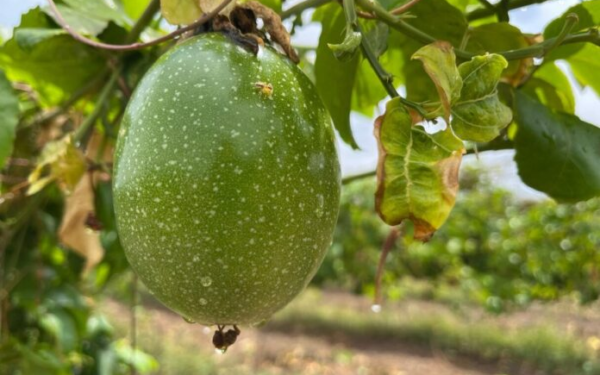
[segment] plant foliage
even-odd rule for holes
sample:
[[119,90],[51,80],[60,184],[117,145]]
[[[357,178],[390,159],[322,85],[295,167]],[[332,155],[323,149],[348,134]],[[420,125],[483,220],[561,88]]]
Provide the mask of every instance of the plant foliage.
[[[321,281],[329,271],[357,286],[371,279],[385,227],[371,212],[375,209],[392,226],[406,219],[413,220],[416,238],[427,238],[442,227],[429,245],[414,245],[393,260],[390,272],[460,284],[493,306],[509,301],[555,298],[566,291],[577,290],[585,301],[597,298],[598,197],[600,193],[600,130],[574,115],[576,104],[568,79],[555,60],[564,60],[579,84],[600,93],[600,35],[600,1],[585,1],[572,7],[536,35],[525,34],[509,22],[512,10],[538,1],[502,1],[495,5],[483,0],[342,1],[308,0],[282,10],[281,0],[264,0],[265,8],[250,0],[244,6],[245,11],[260,9],[265,28],[256,35],[270,35],[294,61],[295,54],[277,14],[291,22],[293,33],[306,20],[301,13],[316,7],[311,20],[322,27],[317,49],[301,50],[301,66],[314,81],[342,140],[357,149],[350,119],[352,111],[373,116],[381,100],[387,100],[386,112],[376,123],[380,149],[378,184],[347,198],[330,260],[321,271]],[[31,9],[0,47],[0,372],[4,374],[120,374],[130,368],[150,372],[157,364],[123,340],[118,342],[107,321],[94,313],[94,304],[108,283],[128,269],[115,226],[111,191],[112,152],[124,109],[133,89],[149,67],[185,33],[203,32],[215,25],[198,23],[201,14],[222,5],[227,14],[236,2],[177,0],[57,0],[57,11],[47,6]],[[499,149],[514,148],[520,175],[525,183],[559,201],[578,203],[572,206],[549,203],[530,209],[509,205],[505,194],[473,190],[452,214],[457,188],[457,173],[463,151]],[[438,134],[427,133],[427,122],[443,121],[447,126]],[[162,17],[182,29],[170,35],[161,27]],[[140,44],[164,36],[162,43]]]

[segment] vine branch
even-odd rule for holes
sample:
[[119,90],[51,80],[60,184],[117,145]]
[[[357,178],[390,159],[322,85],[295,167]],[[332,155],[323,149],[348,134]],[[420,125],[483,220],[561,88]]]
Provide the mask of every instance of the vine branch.
[[398,227],[392,227],[382,247],[382,250],[378,264],[375,280],[375,287],[374,306],[381,306],[382,301],[381,284],[385,266],[386,259],[396,243],[396,242],[400,235],[400,231]]
[[[467,13],[467,20],[471,21],[483,18],[497,14],[499,5],[494,6],[490,7],[486,7],[474,10],[471,12]],[[511,10],[519,8],[528,6],[534,4],[543,3],[548,0],[514,0],[509,2],[505,6],[507,10]]]
[[[560,45],[584,42],[590,42],[600,46],[600,36],[597,29],[591,29],[586,32],[564,35],[560,35],[556,37],[548,39],[542,42],[525,48],[500,52],[496,52],[503,56],[508,60],[516,60],[533,57],[542,57],[550,50]],[[357,3],[363,8],[376,14],[379,19],[395,29],[417,41],[424,44],[428,44],[438,41],[434,37],[407,23],[401,19],[393,15],[378,4],[367,0],[357,0]],[[474,53],[456,48],[455,47],[454,52],[460,58],[469,60],[476,55]]]
[[[182,28],[176,30],[166,35],[145,43],[138,42],[136,43],[121,45],[98,42],[83,36],[73,30],[59,12],[53,0],[48,0],[49,5],[56,18],[60,26],[78,41],[93,47],[101,49],[117,51],[128,51],[137,50],[163,43],[172,39],[188,31],[193,30],[210,20],[228,5],[232,0],[224,0],[214,9],[208,13],[204,13],[200,18],[191,24]],[[150,21],[159,8],[159,0],[153,0],[142,17],[138,21],[134,26],[127,41],[130,43],[137,39],[139,35],[147,25],[149,21],[141,22],[145,15],[151,14]]]
[[[422,0],[409,0],[409,1],[402,5],[389,11],[390,14],[394,15],[398,15],[402,14],[406,12],[415,5],[421,1]],[[366,19],[376,19],[377,17],[374,13],[359,12],[359,16]]]
[[280,16],[282,20],[290,17],[295,15],[297,16],[301,14],[304,10],[312,8],[316,8],[326,4],[333,0],[307,0],[293,6],[286,10],[281,12]]
[[111,75],[108,81],[102,90],[92,112],[75,132],[73,138],[74,141],[78,143],[86,143],[84,142],[88,137],[91,129],[104,110],[104,106],[108,101],[112,93],[116,87],[121,73],[121,68],[116,68]]

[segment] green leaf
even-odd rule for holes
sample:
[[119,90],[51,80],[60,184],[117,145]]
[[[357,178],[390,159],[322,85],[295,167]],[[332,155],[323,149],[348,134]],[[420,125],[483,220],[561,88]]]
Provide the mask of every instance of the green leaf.
[[600,25],[600,1],[583,1],[583,2],[570,8],[560,17],[552,21],[545,29],[543,34],[545,39],[548,39],[557,36],[563,28],[567,15],[574,13],[578,16],[579,21],[578,22],[571,31],[572,32],[580,31]]
[[[419,2],[410,9],[410,13],[415,18],[405,19],[407,23],[418,28],[428,34],[441,41],[446,41],[456,48],[460,45],[467,30],[468,26],[467,20],[462,12],[444,0],[428,0]],[[431,101],[436,100],[437,95],[437,91],[430,78],[423,70],[420,62],[416,61],[411,61],[410,57],[423,45],[403,36],[401,41],[403,50],[405,54],[405,61],[403,73],[406,80],[406,87],[408,99],[419,102]]]
[[576,116],[552,110],[518,90],[516,96],[515,105],[518,128],[515,138],[516,160],[520,176],[525,183],[535,189],[543,192],[560,201],[572,202],[586,200],[600,195],[600,128],[582,121]]
[[130,19],[135,20],[139,19],[147,7],[151,0],[123,0],[123,7],[126,13]]
[[125,27],[129,26],[131,23],[130,19],[125,15],[124,10],[120,1],[108,0],[62,0],[73,9],[77,10],[81,14],[91,18],[113,22],[120,26]]
[[18,123],[19,110],[18,99],[10,83],[1,69],[0,71],[0,170],[4,168],[6,158],[10,156],[12,152],[16,127]]
[[[600,1],[585,1],[580,4],[574,6],[570,8],[560,17],[551,22],[546,28],[543,33],[544,39],[548,39],[557,36],[563,28],[565,21],[567,15],[573,13],[577,15],[579,20],[575,25],[571,32],[575,32],[599,26],[600,24]],[[579,51],[584,45],[583,43],[578,43],[576,44],[562,45],[550,52],[545,58],[545,60],[565,59]]]
[[114,349],[122,362],[133,366],[140,373],[144,374],[158,369],[158,363],[152,356],[137,349],[133,349],[125,340],[120,340],[112,344]]
[[482,56],[476,56],[471,61],[461,64],[458,69],[463,80],[463,86],[459,100],[453,105],[451,126],[457,136],[464,140],[479,142],[488,142],[498,136],[501,130],[511,122],[512,118],[511,109],[499,101],[497,87],[502,71],[509,65],[504,57],[494,54],[489,54]]
[[24,51],[29,52],[38,44],[50,38],[60,35],[64,35],[67,33],[62,29],[34,28],[23,28],[21,29],[17,29],[15,33],[14,32],[14,37],[19,47]]
[[587,43],[576,53],[568,58],[568,61],[577,80],[581,85],[592,87],[599,96],[600,94],[600,46]]
[[352,95],[352,91],[359,61],[358,55],[346,62],[338,61],[327,45],[338,40],[344,31],[346,24],[342,9],[336,4],[330,4],[318,9],[315,13],[314,18],[322,22],[322,30],[319,40],[315,65],[316,87],[328,110],[333,120],[334,124],[342,139],[353,148],[358,148],[351,131],[350,122],[350,115]]
[[63,309],[57,308],[49,312],[42,315],[39,320],[41,327],[55,338],[64,352],[68,352],[76,348],[78,338],[76,324],[72,316]]
[[[524,48],[530,45],[520,30],[516,27],[504,22],[481,25],[470,30],[466,50],[473,52],[479,55],[489,53],[513,50]],[[505,76],[513,76],[525,73],[520,71],[523,61],[511,61],[503,74]]]
[[199,1],[195,0],[161,0],[161,11],[163,16],[170,24],[177,25],[186,25],[191,23],[197,19],[202,15],[202,10]]
[[267,6],[272,9],[278,13],[281,13],[282,9],[282,0],[259,0],[260,3]]
[[385,114],[377,119],[375,126],[375,134],[379,144],[379,160],[377,169],[378,185],[376,196],[376,208],[383,221],[391,225],[397,225],[407,218],[415,224],[415,238],[423,240],[428,239],[445,221],[454,205],[458,186],[458,172],[464,150],[463,144],[448,129],[432,135],[428,134],[420,127],[412,125],[411,116],[398,98],[394,98],[387,103]]
[[565,74],[556,66],[554,62],[546,62],[538,69],[522,88],[522,91],[535,98],[542,103],[554,109],[569,113],[574,113],[575,107],[575,99],[573,95],[571,84]]
[[[74,30],[79,33],[87,35],[96,36],[105,30],[109,23],[112,22],[120,26],[127,28],[132,24],[131,20],[127,17],[121,3],[110,0],[64,0],[64,4],[57,4],[57,8],[69,26]],[[48,7],[43,10],[56,21],[56,16]]]
[[[108,20],[100,19],[93,17],[89,17],[72,8],[62,4],[57,4],[57,8],[68,25],[77,33],[92,36],[96,36],[102,32],[108,25]],[[44,11],[57,22],[55,14],[48,8],[45,8]]]
[[436,42],[423,47],[413,54],[412,59],[420,60],[423,64],[425,70],[434,83],[441,101],[444,111],[445,118],[449,123],[451,105],[461,97],[462,79],[456,65],[456,59],[451,45],[446,42]]
[[390,33],[389,26],[383,22],[377,21],[374,26],[369,31],[365,33],[366,40],[370,47],[376,57],[380,57],[388,48],[388,42]]
[[[12,82],[23,82],[28,84],[39,94],[41,102],[48,106],[57,104],[69,97],[71,93],[89,83],[105,66],[104,58],[97,50],[78,42],[68,35],[60,35],[42,40],[27,50],[20,47],[15,38],[13,38],[0,48],[0,68],[4,69],[7,76]],[[16,35],[21,30],[27,28],[49,28],[48,21],[43,12],[36,8],[23,16],[21,24],[15,31]]]
[[342,43],[336,44],[328,44],[328,46],[333,52],[335,57],[342,62],[346,62],[350,60],[355,56],[357,51],[361,44],[362,36],[361,32],[352,32],[347,34]]

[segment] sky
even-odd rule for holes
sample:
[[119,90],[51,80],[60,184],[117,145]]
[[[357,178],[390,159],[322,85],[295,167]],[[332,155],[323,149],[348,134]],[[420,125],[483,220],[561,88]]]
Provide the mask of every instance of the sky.
[[[347,176],[363,173],[374,170],[377,160],[377,148],[375,140],[372,134],[373,126],[373,119],[357,114],[352,114],[351,118],[352,128],[360,150],[353,150],[338,139],[338,147],[343,175]],[[485,169],[492,171],[489,176],[493,183],[505,188],[515,191],[518,196],[527,199],[539,199],[543,195],[529,188],[520,182],[515,164],[513,160],[514,153],[509,151],[483,153],[479,157],[467,156],[463,164],[468,165],[478,165]],[[542,4],[535,4],[523,8],[512,10],[510,14],[511,23],[520,28],[523,32],[532,33],[540,33],[549,22],[562,14],[570,7],[580,2],[579,0],[551,0]],[[600,118],[597,114],[600,106],[600,98],[589,88],[582,88],[575,82],[567,64],[559,61],[559,65],[567,74],[571,81],[576,101],[576,114],[583,120],[600,127]],[[2,0],[3,4],[0,10],[0,28],[9,29],[19,24],[20,14],[25,12],[32,7],[45,4],[47,0]],[[320,30],[320,25],[310,22],[311,15],[309,11],[304,13],[305,26],[298,28],[291,41],[298,46],[317,47]],[[300,0],[289,0],[285,2],[287,8]]]

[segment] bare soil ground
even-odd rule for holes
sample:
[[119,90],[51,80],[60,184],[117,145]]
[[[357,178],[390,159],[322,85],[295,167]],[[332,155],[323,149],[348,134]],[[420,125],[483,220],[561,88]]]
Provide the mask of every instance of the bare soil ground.
[[[215,354],[211,343],[212,331],[208,328],[187,323],[177,315],[152,303],[138,312],[138,340],[141,347],[160,357],[161,365],[160,374],[181,375],[180,364],[183,353],[196,353],[214,364],[210,369],[198,370],[190,369],[189,374],[279,374],[334,375],[494,375],[505,374],[496,363],[484,363],[448,353],[435,348],[400,341],[348,336],[344,332],[324,333],[299,327],[275,324],[260,328],[245,328],[237,343],[224,355]],[[586,337],[600,336],[600,316],[592,309],[555,305],[536,305],[525,311],[493,317],[481,312],[461,312],[466,318],[481,322],[487,320],[508,329],[525,328],[541,324],[558,324],[560,329]],[[370,309],[369,300],[344,293],[328,293],[323,299],[337,307],[365,311]],[[399,306],[389,306],[385,308],[397,308],[399,313],[411,315],[427,314],[448,307],[438,303],[419,301],[408,301]],[[117,326],[128,327],[129,307],[109,299],[101,308]],[[542,374],[529,369],[518,369],[510,374]]]

